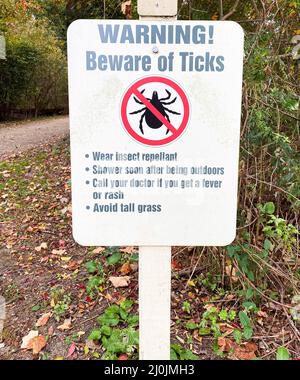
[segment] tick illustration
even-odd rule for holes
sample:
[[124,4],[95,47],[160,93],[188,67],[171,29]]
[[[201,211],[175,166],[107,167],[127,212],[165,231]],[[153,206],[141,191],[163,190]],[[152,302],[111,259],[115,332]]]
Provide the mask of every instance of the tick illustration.
[[[168,96],[164,98],[159,98],[157,91],[153,91],[151,99],[147,97],[147,99],[157,110],[164,117],[170,122],[170,118],[168,114],[169,113],[177,115],[181,114],[165,107],[166,105],[170,105],[176,102],[177,97],[171,100],[171,92],[166,89],[165,90]],[[162,127],[163,123],[146,107],[144,107],[139,110],[130,113],[131,115],[136,114],[143,112],[140,119],[139,124],[139,128],[142,134],[144,134],[143,125],[144,118],[146,123],[150,128],[155,129]],[[144,105],[144,103],[140,101],[135,97],[134,98],[135,102],[141,105]],[[145,89],[144,88],[141,92],[142,95],[145,91]],[[166,134],[170,133],[168,128]]]

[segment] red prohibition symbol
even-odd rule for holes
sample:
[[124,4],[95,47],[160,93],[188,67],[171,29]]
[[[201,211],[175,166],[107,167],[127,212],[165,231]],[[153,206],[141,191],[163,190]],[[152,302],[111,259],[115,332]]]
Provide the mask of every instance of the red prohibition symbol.
[[186,128],[188,123],[190,112],[190,106],[186,95],[183,89],[176,83],[168,78],[157,76],[151,76],[139,80],[129,87],[122,100],[121,107],[121,116],[123,124],[128,133],[137,141],[146,145],[155,146],[161,146],[169,143],[177,139],[182,135]]

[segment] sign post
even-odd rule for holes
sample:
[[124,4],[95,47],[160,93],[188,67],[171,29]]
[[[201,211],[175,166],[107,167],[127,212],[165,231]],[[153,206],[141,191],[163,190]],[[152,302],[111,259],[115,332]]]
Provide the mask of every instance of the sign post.
[[139,264],[140,354],[140,359],[170,359],[171,246],[224,246],[234,241],[236,229],[239,144],[242,88],[243,32],[238,24],[228,21],[176,21],[177,0],[152,0],[138,2],[139,20],[76,20],[68,28],[68,52],[72,193],[73,237],[78,243],[85,246],[139,246],[140,253]]
[[[171,246],[166,246],[162,247],[140,246],[139,249],[139,354],[141,360],[170,360],[170,333],[171,311]],[[153,19],[162,21],[168,18],[175,21],[177,17],[177,0],[164,0],[160,1],[138,0],[138,12],[141,20],[149,20]]]

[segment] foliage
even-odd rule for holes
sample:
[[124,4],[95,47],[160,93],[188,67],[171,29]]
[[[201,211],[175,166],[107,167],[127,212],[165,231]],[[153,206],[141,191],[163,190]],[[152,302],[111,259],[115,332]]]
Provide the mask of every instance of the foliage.
[[96,18],[101,19],[114,19],[125,18],[121,11],[120,1],[114,0],[70,0],[49,0],[46,2],[42,0],[37,0],[40,7],[37,17],[46,17],[49,21],[50,26],[61,40],[66,41],[67,28],[75,19],[92,19]]
[[197,360],[199,359],[197,355],[193,354],[190,350],[183,347],[177,344],[171,344],[171,354],[170,356],[171,360]]
[[220,323],[225,322],[231,322],[236,318],[236,313],[233,309],[229,311],[225,309],[218,310],[215,306],[210,307],[202,314],[202,318],[199,324],[199,335],[202,336],[209,335],[212,333],[215,338],[221,337]]
[[251,321],[247,314],[243,311],[241,311],[240,310],[239,315],[240,322],[243,328],[243,335],[246,340],[250,339],[251,338],[253,334],[253,330]]
[[93,261],[88,261],[85,265],[87,270],[89,274],[91,274],[88,279],[86,286],[86,290],[89,297],[94,298],[98,295],[100,288],[100,287],[105,281],[104,271],[103,268],[102,264],[95,260]]
[[61,287],[54,287],[51,291],[51,305],[53,309],[53,312],[57,321],[59,321],[61,317],[65,315],[65,314],[68,310],[71,303],[71,298],[70,294],[66,293],[64,289]]
[[138,347],[138,332],[135,328],[138,322],[138,316],[134,314],[130,313],[134,302],[128,299],[121,302],[120,305],[113,305],[108,307],[98,319],[100,327],[92,330],[89,336],[90,340],[102,342],[101,343],[105,351],[103,355],[103,359],[112,360],[118,359],[118,355],[122,354],[126,354],[132,357],[135,355]]
[[276,354],[276,360],[290,360],[290,357],[288,349],[285,347],[278,347]]
[[39,7],[33,0],[29,5],[24,8],[20,6],[20,1],[2,0],[4,1],[0,8],[0,30],[2,30],[6,39],[7,53],[7,60],[0,60],[0,119],[6,118],[24,112],[32,112],[36,115],[42,110],[62,110],[66,108],[67,98],[67,89],[66,58],[61,48],[62,46],[54,33],[49,30],[49,25],[47,19],[35,19],[34,14]]

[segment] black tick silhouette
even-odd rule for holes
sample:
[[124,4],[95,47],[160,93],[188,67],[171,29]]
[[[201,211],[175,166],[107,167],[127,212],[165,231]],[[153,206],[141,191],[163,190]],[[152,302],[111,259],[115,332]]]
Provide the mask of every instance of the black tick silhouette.
[[[177,115],[180,115],[180,113],[170,110],[164,106],[172,104],[177,100],[177,96],[172,100],[170,100],[171,96],[171,92],[166,89],[167,97],[159,99],[157,91],[153,91],[152,98],[146,98],[157,110],[158,112],[170,122],[170,118],[168,114],[169,113]],[[151,128],[156,129],[161,128],[163,124],[146,106],[141,109],[130,113],[131,114],[137,114],[143,111],[143,113],[140,119],[139,126],[141,133],[144,134],[143,125],[143,121],[145,117],[146,124]],[[144,103],[140,101],[135,97],[134,98],[135,102],[139,104],[144,105]],[[145,89],[141,91],[142,95],[145,91]],[[166,134],[170,133],[168,128]]]

